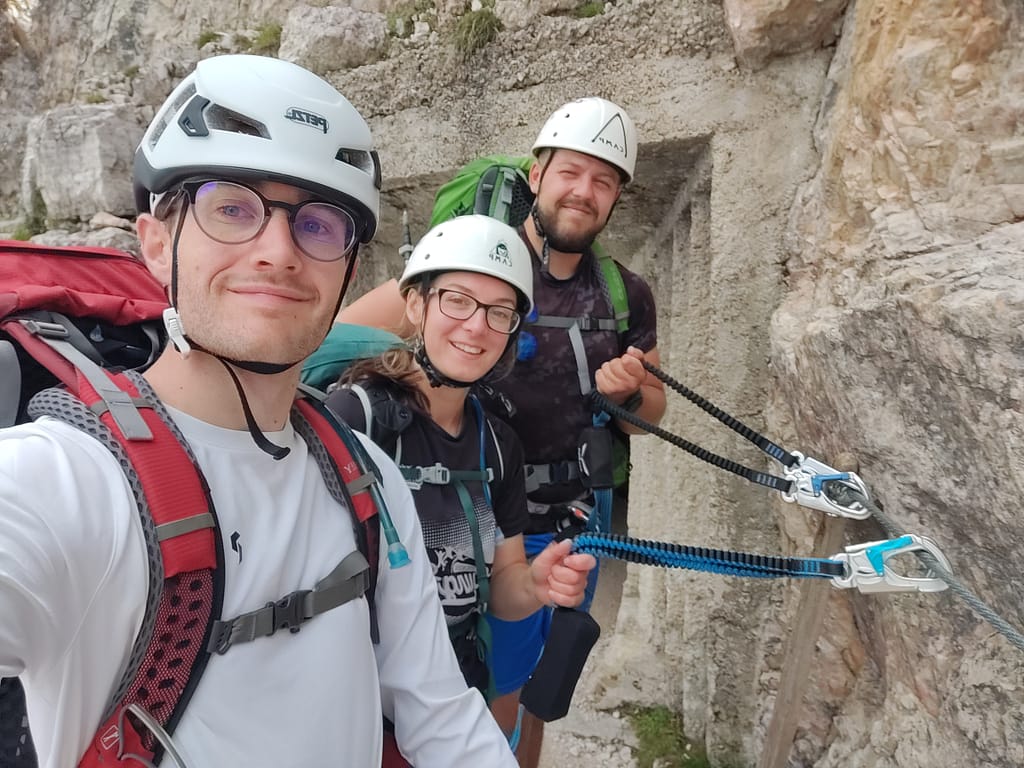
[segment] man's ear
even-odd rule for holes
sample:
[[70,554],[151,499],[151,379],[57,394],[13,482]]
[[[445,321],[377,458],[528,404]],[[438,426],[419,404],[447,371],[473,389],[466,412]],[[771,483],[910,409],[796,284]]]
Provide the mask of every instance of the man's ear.
[[142,257],[147,267],[157,280],[165,287],[169,286],[171,281],[172,253],[171,237],[166,223],[147,213],[139,215],[136,224]]
[[531,166],[528,175],[528,180],[531,191],[535,196],[538,192],[543,168],[540,161],[535,161]]

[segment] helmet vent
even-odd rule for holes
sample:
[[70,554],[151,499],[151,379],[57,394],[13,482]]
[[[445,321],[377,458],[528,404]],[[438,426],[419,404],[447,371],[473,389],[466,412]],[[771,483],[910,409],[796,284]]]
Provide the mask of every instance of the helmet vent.
[[265,124],[216,104],[211,104],[205,113],[205,120],[209,128],[226,132],[247,135],[270,140],[270,134]]
[[155,148],[165,130],[178,113],[182,106],[196,94],[196,88],[194,82],[180,92],[174,100],[165,106],[158,122],[150,134],[149,145],[151,149]]
[[358,169],[372,178],[376,189],[381,189],[381,170],[377,151],[343,148],[338,149],[335,160]]

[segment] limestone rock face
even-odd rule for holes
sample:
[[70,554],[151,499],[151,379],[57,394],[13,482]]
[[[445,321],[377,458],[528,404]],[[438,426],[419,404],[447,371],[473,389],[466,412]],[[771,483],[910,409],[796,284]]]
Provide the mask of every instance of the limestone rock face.
[[730,32],[735,44],[737,58],[748,66],[759,67],[774,55],[790,55],[795,52],[822,47],[833,42],[848,0],[725,0],[724,4]]
[[[1024,271],[1022,267],[1021,128],[1024,112],[1024,29],[1020,5],[934,2],[919,6],[879,2],[852,7],[826,86],[827,97],[816,130],[823,159],[815,178],[800,190],[789,217],[786,295],[772,321],[773,396],[796,434],[825,457],[846,449],[860,457],[861,472],[897,524],[907,531],[926,531],[941,544],[956,573],[1012,626],[1024,625],[1017,578],[1006,570],[1023,538],[1017,500],[1023,484]],[[836,737],[825,754],[803,751],[817,765],[921,765],[955,759],[956,764],[1012,766],[1024,759],[1024,666],[1019,652],[953,595],[886,600],[852,595],[856,631],[867,639],[865,665],[854,685],[829,688],[829,676],[847,674],[835,652],[823,654],[818,696],[832,700],[831,713],[819,712],[820,727],[832,718]],[[859,723],[870,700],[879,719],[900,723],[899,730]]]
[[[569,0],[497,1],[493,7],[504,28],[478,50],[459,49],[453,30],[471,5],[461,0],[340,2],[169,0],[37,0],[29,29],[0,25],[0,230],[9,234],[45,207],[46,241],[131,246],[131,154],[155,108],[200,58],[225,52],[273,53],[310,66],[343,92],[371,123],[384,169],[379,235],[361,253],[354,294],[399,273],[402,212],[407,211],[414,240],[426,230],[437,186],[480,153],[526,153],[549,112],[579,95],[604,95],[628,109],[641,135],[636,178],[625,190],[600,241],[622,262],[649,280],[657,303],[662,368],[776,443],[829,463],[850,457],[895,527],[935,539],[962,585],[985,602],[987,614],[1024,631],[1019,562],[1024,533],[1024,151],[1024,8],[1018,0],[616,0],[589,17]],[[930,768],[935,765],[1012,768],[1024,765],[1024,655],[956,593],[864,595],[826,585],[822,627],[796,670],[784,662],[795,625],[807,614],[798,585],[629,565],[615,632],[606,632],[591,657],[579,695],[607,710],[626,704],[670,706],[714,764],[771,768]],[[633,440],[629,525],[634,536],[747,552],[830,555],[813,549],[824,519],[652,437]],[[746,466],[780,475],[783,468],[709,416],[671,393],[663,427]],[[605,744],[573,752],[577,765],[629,766],[634,742],[621,722]],[[765,756],[780,712],[795,715],[789,757],[770,765]],[[847,522],[844,545],[886,538],[877,521]],[[796,671],[808,678],[794,699],[780,693]]]
[[281,58],[291,61],[314,71],[321,72],[343,69],[370,63],[382,57],[387,47],[387,33],[385,17],[378,13],[370,13],[330,6],[320,8],[300,5],[289,11],[283,30],[279,54]]
[[74,105],[52,109],[34,120],[27,131],[29,136],[22,187],[22,205],[29,210],[37,189],[45,203],[47,220],[54,222],[88,220],[98,211],[106,211],[124,216],[134,215],[135,207],[131,183],[131,171],[134,151],[143,133],[133,109],[104,105]]

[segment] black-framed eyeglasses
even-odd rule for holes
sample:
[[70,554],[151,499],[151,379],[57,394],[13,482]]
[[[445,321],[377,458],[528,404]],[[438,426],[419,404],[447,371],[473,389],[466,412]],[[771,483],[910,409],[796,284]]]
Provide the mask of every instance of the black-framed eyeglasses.
[[191,204],[194,218],[201,231],[215,241],[226,244],[240,244],[254,240],[265,228],[275,207],[286,211],[293,241],[304,254],[315,260],[327,262],[341,259],[351,252],[356,239],[356,224],[351,214],[338,206],[317,200],[310,200],[294,204],[281,201],[270,200],[255,189],[241,183],[219,180],[200,180],[182,183],[181,187]]
[[485,319],[489,328],[497,332],[508,335],[514,333],[518,328],[522,320],[522,314],[515,309],[504,305],[492,304],[484,304],[471,296],[453,289],[436,288],[431,290],[430,294],[438,296],[438,305],[441,312],[448,317],[458,320],[467,320],[482,308],[485,313]]

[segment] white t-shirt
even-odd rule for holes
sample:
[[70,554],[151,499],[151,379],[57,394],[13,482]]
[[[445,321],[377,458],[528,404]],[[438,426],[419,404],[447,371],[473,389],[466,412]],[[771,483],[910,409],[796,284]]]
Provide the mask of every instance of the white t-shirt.
[[[190,768],[380,765],[382,712],[396,723],[396,735],[404,753],[417,768],[517,765],[478,692],[466,688],[451,648],[411,497],[395,465],[375,446],[363,440],[384,475],[385,499],[412,564],[392,571],[387,563],[384,536],[376,598],[381,641],[372,645],[366,599],[355,600],[315,617],[294,634],[283,630],[213,655],[172,739]],[[147,555],[138,516],[124,475],[107,450],[89,436],[56,419],[0,431],[0,678],[20,675],[25,686],[31,729],[43,768],[73,767],[94,735],[104,708],[124,666],[143,617],[146,594]],[[328,493],[317,465],[290,427],[267,437],[292,451],[278,462],[257,448],[247,432],[221,429],[173,411],[210,484],[225,556],[223,618],[254,610],[297,589],[310,589],[355,547],[352,518]]]

